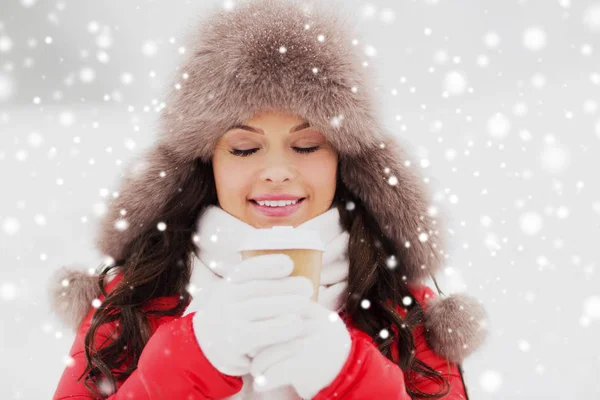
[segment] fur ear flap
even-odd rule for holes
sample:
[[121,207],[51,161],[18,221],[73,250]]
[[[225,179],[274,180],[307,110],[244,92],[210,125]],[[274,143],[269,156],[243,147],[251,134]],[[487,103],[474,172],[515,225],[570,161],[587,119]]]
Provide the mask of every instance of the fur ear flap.
[[92,307],[92,301],[100,296],[101,292],[98,282],[99,278],[98,274],[89,274],[84,267],[63,267],[58,270],[51,276],[48,289],[52,310],[63,324],[76,332],[81,323]]
[[451,361],[460,364],[469,355],[483,344],[488,334],[487,323],[487,314],[481,303],[475,298],[465,294],[456,293],[448,296],[439,296],[430,300],[427,308],[424,312],[424,324],[427,340],[432,349],[438,354]]

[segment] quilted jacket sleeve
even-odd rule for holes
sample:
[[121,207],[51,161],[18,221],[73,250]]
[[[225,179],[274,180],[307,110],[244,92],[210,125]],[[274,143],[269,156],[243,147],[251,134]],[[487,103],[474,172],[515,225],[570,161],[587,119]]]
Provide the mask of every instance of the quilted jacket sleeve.
[[[368,335],[360,330],[353,328],[350,323],[349,328],[352,338],[352,347],[349,357],[341,371],[332,383],[317,394],[316,400],[338,399],[343,400],[363,400],[376,398],[400,400],[411,400],[406,390],[407,381],[412,380],[412,390],[416,388],[426,393],[437,393],[440,389],[436,383],[420,376],[405,374],[400,368],[381,353]],[[425,339],[423,324],[413,330],[416,348],[416,357],[444,375],[450,385],[450,392],[442,399],[449,400],[463,400],[467,398],[458,367],[437,354],[430,348]],[[425,285],[412,289],[413,295],[426,310],[428,299],[435,296],[432,290]],[[392,350],[396,357],[398,353],[395,345]],[[406,311],[399,308],[400,313],[404,315]]]
[[[141,353],[137,368],[126,380],[117,383],[117,391],[105,399],[114,400],[134,399],[139,400],[178,399],[200,400],[205,399],[221,399],[232,395],[241,390],[243,383],[241,378],[225,375],[216,370],[205,357],[195,338],[192,324],[193,312],[183,317],[163,317],[150,321],[154,332]],[[83,380],[77,381],[87,365],[84,350],[84,339],[93,315],[93,309],[80,326],[70,353],[70,362],[63,372],[52,400],[75,399],[73,400],[96,399],[84,385]],[[96,337],[96,347],[110,337],[113,327],[106,324],[100,328]]]
[[403,372],[397,365],[381,354],[368,335],[357,329],[349,328],[352,339],[352,347],[349,357],[341,371],[331,384],[316,395],[313,400],[327,400],[331,399],[350,400],[385,399],[394,400],[412,400],[406,392]]

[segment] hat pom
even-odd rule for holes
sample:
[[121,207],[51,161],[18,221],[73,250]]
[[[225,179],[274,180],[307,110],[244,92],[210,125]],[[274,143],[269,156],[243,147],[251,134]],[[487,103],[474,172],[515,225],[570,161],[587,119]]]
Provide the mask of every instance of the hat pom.
[[62,267],[51,276],[49,286],[49,293],[52,310],[63,324],[75,331],[76,331],[83,320],[88,313],[92,305],[92,301],[100,296],[101,292],[98,282],[99,277],[95,274],[91,274],[78,268],[72,267]]
[[429,301],[428,307],[424,312],[424,325],[428,343],[435,352],[452,362],[460,363],[473,352],[485,341],[488,332],[487,325],[487,314],[481,303],[475,298],[465,294],[456,293],[448,296],[436,297]]

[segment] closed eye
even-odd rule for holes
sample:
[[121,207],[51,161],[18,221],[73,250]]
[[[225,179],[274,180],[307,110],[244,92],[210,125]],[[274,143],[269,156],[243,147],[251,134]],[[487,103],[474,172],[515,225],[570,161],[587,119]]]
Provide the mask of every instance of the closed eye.
[[[259,150],[258,148],[254,148],[254,149],[243,150],[233,149],[230,153],[237,156],[245,157],[250,155],[254,153]],[[306,148],[293,147],[293,149],[297,152],[302,154],[306,154],[314,152],[319,149],[319,145],[314,147]]]

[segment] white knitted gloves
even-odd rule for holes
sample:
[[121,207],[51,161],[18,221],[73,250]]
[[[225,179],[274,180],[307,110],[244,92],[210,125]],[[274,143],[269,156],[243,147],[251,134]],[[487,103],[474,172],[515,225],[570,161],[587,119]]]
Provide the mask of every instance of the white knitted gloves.
[[301,315],[308,314],[315,303],[310,300],[313,292],[312,283],[305,277],[289,277],[293,269],[293,262],[290,257],[282,254],[270,254],[249,258],[235,265],[225,267],[219,273],[226,279],[221,279],[207,301],[193,317],[193,325],[196,338],[206,358],[219,372],[232,376],[241,376],[250,372],[251,359],[248,355],[268,346],[292,340],[303,333]]
[[251,365],[251,373],[255,379],[253,385],[254,390],[260,392],[269,390],[287,384],[291,384],[302,398],[311,398],[328,385],[336,378],[350,355],[352,339],[344,323],[336,312],[329,310],[316,302],[311,302],[310,306],[299,312],[303,318],[302,325],[302,336],[285,343],[277,343],[260,350],[253,359]]

